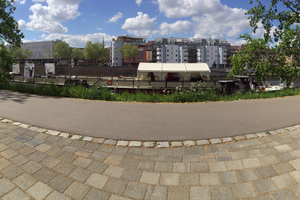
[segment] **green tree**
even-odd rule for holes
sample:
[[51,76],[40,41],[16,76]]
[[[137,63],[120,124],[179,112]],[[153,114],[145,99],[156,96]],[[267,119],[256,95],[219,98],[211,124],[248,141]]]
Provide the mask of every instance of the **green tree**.
[[12,0],[1,0],[0,3],[0,72],[0,81],[6,81],[10,79],[11,77],[7,72],[11,72],[11,67],[15,60],[11,54],[8,51],[4,43],[6,42],[11,45],[15,45],[20,46],[21,43],[21,39],[25,37],[24,36],[18,28],[18,24],[14,19],[13,14],[16,8],[13,5],[14,1]]
[[106,48],[105,50],[104,44],[102,44],[98,42],[93,43],[90,41],[88,41],[85,46],[84,51],[83,53],[86,60],[94,60],[99,62],[100,63],[99,65],[103,64],[108,58],[108,52]]
[[[245,67],[253,71],[259,82],[265,80],[267,75],[278,75],[284,81],[286,81],[288,86],[294,81],[295,77],[300,75],[299,70],[297,69],[295,64],[300,62],[299,52],[300,42],[300,31],[299,27],[296,23],[300,21],[300,0],[271,0],[270,5],[267,7],[263,4],[267,1],[256,0],[257,4],[246,13],[249,17],[250,21],[250,25],[253,29],[254,34],[261,24],[265,32],[262,38],[257,39],[253,39],[249,34],[245,34],[239,37],[246,40],[246,48],[231,59],[232,65],[232,69],[228,75],[231,76],[242,73]],[[294,55],[295,57],[297,63],[289,62],[286,60]],[[285,7],[285,10],[280,10],[280,6]],[[253,4],[253,0],[250,0],[249,4]]]
[[10,48],[9,53],[10,51],[11,55],[18,59],[22,60],[23,59],[28,59],[32,57],[32,51],[28,50],[29,49],[24,49],[20,47],[14,45]]
[[68,58],[68,59],[72,58],[72,47],[70,47],[68,43],[64,41],[56,43],[54,45],[54,52],[52,54],[53,57],[56,58]]
[[83,51],[79,48],[73,48],[72,51],[72,57],[74,60],[76,65],[78,59],[83,59],[84,58]]
[[133,45],[130,43],[128,44],[126,44],[121,47],[123,48],[119,48],[119,52],[122,54],[122,58],[126,59],[126,58],[130,59],[132,58],[136,58],[138,55],[139,51],[138,47]]

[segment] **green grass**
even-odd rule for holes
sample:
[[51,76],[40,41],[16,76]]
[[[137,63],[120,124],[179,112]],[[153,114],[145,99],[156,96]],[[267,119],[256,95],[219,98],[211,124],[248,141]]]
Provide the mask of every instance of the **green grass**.
[[272,98],[288,96],[299,95],[300,93],[300,89],[287,89],[279,91],[271,92],[247,92],[245,93],[237,92],[231,95],[218,95],[213,89],[209,89],[205,90],[200,87],[197,91],[192,88],[185,90],[178,88],[172,93],[165,91],[164,94],[155,93],[149,94],[138,91],[134,95],[127,92],[124,92],[120,94],[112,94],[109,89],[105,87],[101,88],[91,87],[89,90],[81,86],[65,87],[58,87],[53,84],[47,85],[34,85],[30,84],[22,83],[11,84],[6,82],[0,82],[0,89],[8,90],[18,92],[41,95],[62,97],[77,98],[96,100],[116,101],[131,102],[171,102],[175,103],[196,102],[226,101],[230,101],[252,99]]

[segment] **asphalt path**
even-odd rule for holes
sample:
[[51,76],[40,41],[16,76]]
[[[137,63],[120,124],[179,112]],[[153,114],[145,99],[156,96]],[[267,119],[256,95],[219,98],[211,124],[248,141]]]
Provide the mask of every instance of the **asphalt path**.
[[249,100],[226,102],[194,103],[177,104],[143,103],[130,103],[116,102],[94,101],[78,99],[60,98],[32,95],[12,92],[0,90],[0,117],[10,119],[35,126],[59,131],[69,133],[78,134],[86,136],[101,137],[108,139],[128,140],[151,141],[166,141],[206,139],[233,136],[283,128],[300,123],[300,96],[271,99]]

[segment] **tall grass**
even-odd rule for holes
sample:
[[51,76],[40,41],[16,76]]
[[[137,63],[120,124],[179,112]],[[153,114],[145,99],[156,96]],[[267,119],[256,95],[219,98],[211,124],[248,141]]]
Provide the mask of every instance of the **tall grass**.
[[0,89],[8,90],[18,92],[41,95],[63,97],[78,98],[94,100],[119,101],[128,102],[172,102],[176,103],[193,102],[225,101],[230,101],[248,99],[274,98],[279,97],[298,95],[300,94],[300,89],[286,89],[278,91],[272,92],[251,92],[251,91],[244,93],[238,91],[231,95],[217,95],[214,89],[203,89],[203,87],[199,85],[196,87],[192,87],[188,89],[177,88],[173,92],[168,91],[164,91],[164,94],[156,93],[148,94],[144,92],[138,91],[134,94],[128,92],[124,92],[120,94],[112,94],[110,90],[106,87],[100,88],[92,87],[88,89],[81,86],[63,87],[58,87],[53,84],[47,85],[34,85],[30,84],[22,83],[11,84],[7,82],[0,82]]

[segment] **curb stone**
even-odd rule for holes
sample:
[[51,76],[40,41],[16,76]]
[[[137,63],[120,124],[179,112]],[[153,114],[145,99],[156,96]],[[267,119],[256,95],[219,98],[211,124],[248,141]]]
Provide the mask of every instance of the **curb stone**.
[[249,140],[255,138],[264,137],[270,135],[275,135],[292,131],[300,129],[300,125],[298,124],[294,126],[284,128],[270,131],[256,133],[250,134],[240,135],[232,137],[222,138],[214,138],[207,140],[197,140],[196,142],[191,140],[183,141],[175,141],[171,142],[167,141],[152,142],[146,141],[147,142],[137,141],[131,141],[117,140],[101,138],[96,138],[88,136],[76,135],[69,133],[65,133],[58,131],[41,128],[19,122],[15,122],[11,120],[0,117],[0,121],[4,123],[9,123],[13,125],[18,126],[22,128],[46,134],[74,140],[81,140],[89,142],[107,145],[114,146],[122,146],[152,148],[167,148],[171,147],[194,146],[201,146],[213,144],[219,144],[224,143],[235,142],[243,140]]

